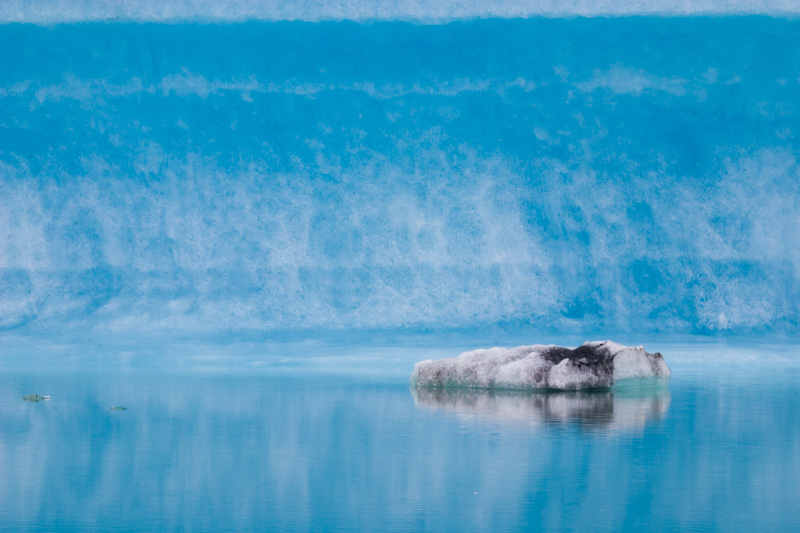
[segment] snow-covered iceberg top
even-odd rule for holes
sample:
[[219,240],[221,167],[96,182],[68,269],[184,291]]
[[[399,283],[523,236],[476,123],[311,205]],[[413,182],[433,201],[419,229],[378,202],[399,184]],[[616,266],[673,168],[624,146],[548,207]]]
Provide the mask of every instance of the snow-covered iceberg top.
[[618,380],[633,378],[668,378],[672,374],[660,353],[647,353],[643,346],[629,347],[609,341],[586,342],[576,349],[572,349],[553,345],[538,345],[503,348],[482,349],[463,353],[456,357],[437,360],[426,360],[416,364],[411,379],[412,385],[419,387],[449,387],[507,389],[548,389],[571,390],[611,387]]

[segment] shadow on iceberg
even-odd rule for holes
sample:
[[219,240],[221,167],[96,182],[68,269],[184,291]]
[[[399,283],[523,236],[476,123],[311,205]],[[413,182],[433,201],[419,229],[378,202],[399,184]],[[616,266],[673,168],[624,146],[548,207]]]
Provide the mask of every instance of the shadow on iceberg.
[[617,431],[641,430],[649,423],[660,420],[666,415],[671,400],[667,380],[659,379],[634,379],[622,381],[609,390],[579,391],[535,391],[446,388],[410,388],[416,406],[428,409],[444,411],[468,418],[481,418],[533,426],[578,424],[581,428]]

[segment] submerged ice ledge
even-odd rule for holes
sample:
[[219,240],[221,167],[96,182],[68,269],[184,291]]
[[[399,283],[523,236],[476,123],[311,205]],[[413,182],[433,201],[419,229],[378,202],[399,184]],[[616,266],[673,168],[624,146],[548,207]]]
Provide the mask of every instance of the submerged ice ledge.
[[437,360],[426,360],[416,364],[411,379],[412,385],[420,388],[431,387],[451,387],[497,389],[546,389],[573,390],[610,387],[618,380],[634,378],[668,378],[672,374],[660,353],[647,353],[642,346],[630,347],[609,341],[585,342],[575,349],[551,345],[522,346],[508,349],[500,348],[483,349],[463,353],[456,357]]

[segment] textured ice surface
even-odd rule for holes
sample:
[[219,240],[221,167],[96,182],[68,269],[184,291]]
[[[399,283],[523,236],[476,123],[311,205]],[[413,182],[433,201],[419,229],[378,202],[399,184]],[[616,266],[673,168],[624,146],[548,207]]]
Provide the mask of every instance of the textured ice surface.
[[[764,17],[688,18],[477,20],[429,27],[404,23],[254,23],[238,25],[77,24],[45,28],[28,25],[0,25],[0,49],[7,50],[0,68],[0,329],[23,327],[40,331],[95,327],[105,331],[471,328],[494,323],[531,324],[548,331],[797,332],[800,321],[800,83],[800,21]],[[3,9],[34,16],[34,5],[2,2]],[[70,13],[90,4],[52,2],[54,13]],[[146,4],[102,1],[111,10]]]
[[46,24],[103,20],[123,20],[165,22],[183,21],[302,20],[310,21],[329,20],[409,20],[430,22],[479,17],[583,16],[647,14],[675,15],[722,14],[781,14],[798,13],[800,8],[794,0],[642,0],[573,0],[566,2],[559,0],[440,0],[433,2],[422,0],[238,0],[234,2],[222,0],[184,0],[178,1],[148,0],[127,0],[123,2],[112,2],[108,0],[4,0],[0,6],[0,21],[13,22],[30,22]]
[[636,378],[668,378],[671,373],[660,353],[647,353],[642,346],[628,347],[609,341],[585,342],[575,350],[551,345],[522,346],[515,348],[494,348],[471,351],[452,358],[422,361],[416,364],[411,378],[412,384],[418,387],[450,387],[504,389],[550,389],[573,390],[610,387],[617,380]]

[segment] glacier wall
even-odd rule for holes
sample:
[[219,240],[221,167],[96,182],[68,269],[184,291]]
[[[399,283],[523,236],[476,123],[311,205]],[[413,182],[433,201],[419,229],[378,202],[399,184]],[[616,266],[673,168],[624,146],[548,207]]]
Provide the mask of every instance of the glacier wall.
[[800,21],[762,17],[475,20],[427,26],[398,22],[253,22],[245,24],[150,24],[0,25],[0,48],[9,52],[0,63],[0,329],[92,328],[106,329],[264,330],[464,328],[495,324],[524,324],[555,331],[797,331],[800,320],[800,120]]

